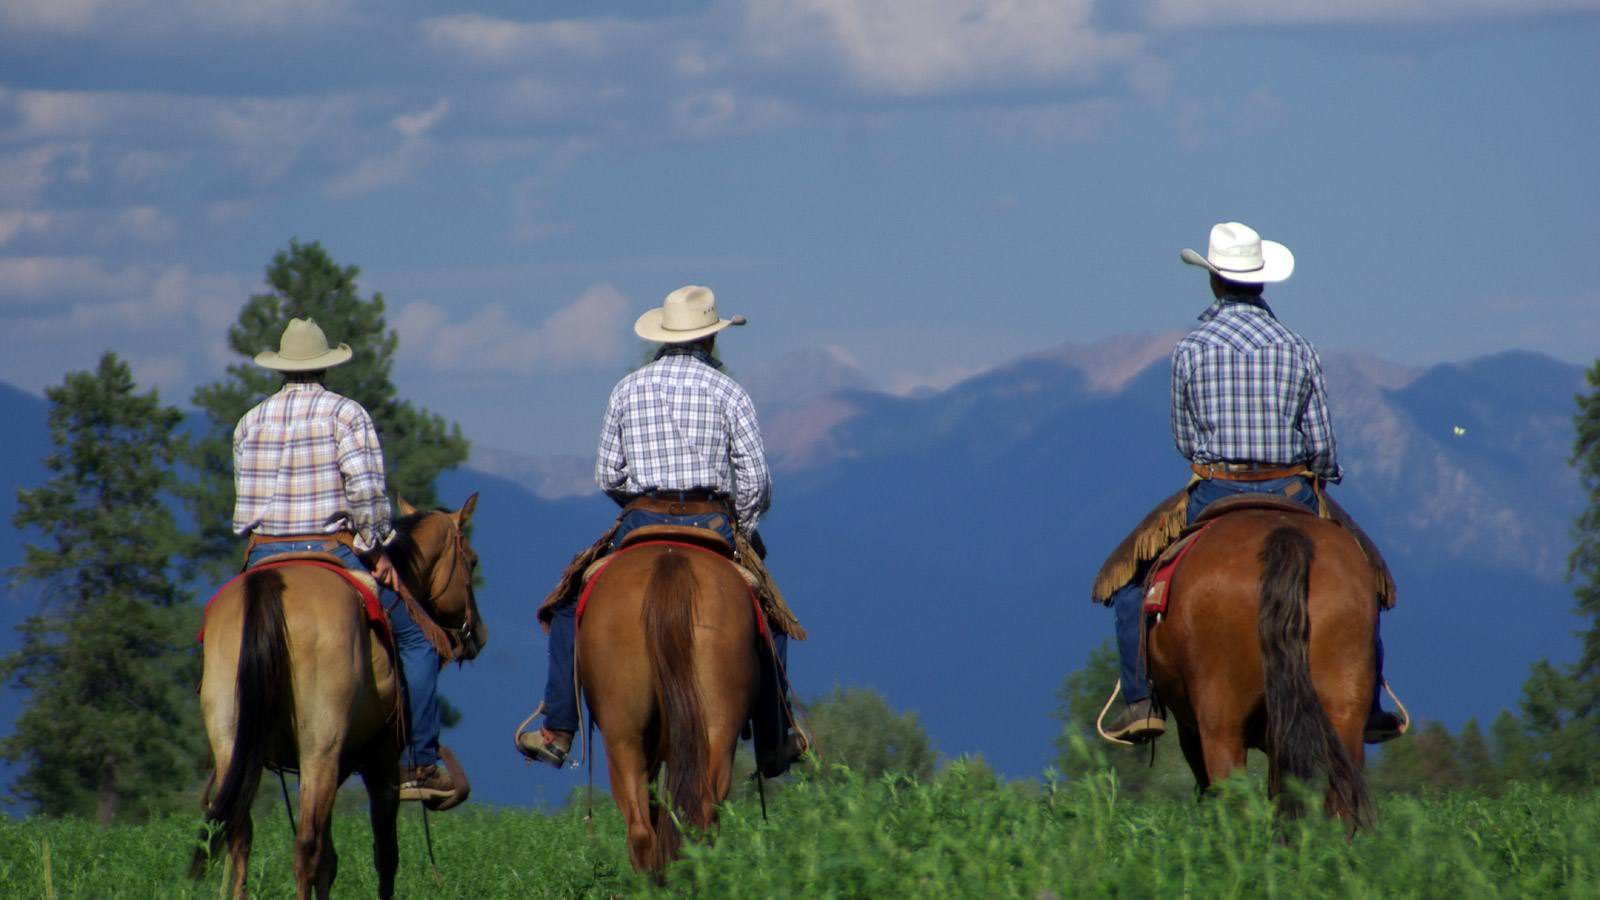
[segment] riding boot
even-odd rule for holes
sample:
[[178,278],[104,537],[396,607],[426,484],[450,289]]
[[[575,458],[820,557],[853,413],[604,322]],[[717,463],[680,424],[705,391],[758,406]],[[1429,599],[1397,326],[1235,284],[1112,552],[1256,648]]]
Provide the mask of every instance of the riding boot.
[[1405,725],[1398,716],[1383,709],[1381,703],[1383,688],[1386,683],[1383,673],[1384,651],[1381,635],[1375,622],[1374,640],[1375,674],[1373,693],[1363,737],[1365,743],[1379,744],[1398,737],[1404,733]]
[[764,777],[776,777],[786,772],[805,750],[804,742],[789,730],[790,716],[787,704],[788,686],[786,675],[788,636],[774,630],[772,636],[777,661],[775,665],[771,654],[761,652],[760,683],[755,714],[753,718],[755,750],[758,768]]

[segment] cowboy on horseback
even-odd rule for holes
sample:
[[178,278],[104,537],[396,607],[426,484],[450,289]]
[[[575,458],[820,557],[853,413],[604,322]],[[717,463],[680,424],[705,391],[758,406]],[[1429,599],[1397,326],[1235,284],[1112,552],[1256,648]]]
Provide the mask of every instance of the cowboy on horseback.
[[401,581],[385,549],[394,537],[381,450],[372,418],[359,403],[324,387],[325,371],[349,361],[354,354],[346,343],[330,349],[326,336],[312,319],[294,319],[285,327],[278,351],[264,351],[255,357],[256,364],[284,375],[283,387],[246,413],[236,425],[233,441],[236,496],[233,531],[248,538],[247,570],[280,555],[319,552],[334,556],[349,570],[372,573],[392,630],[406,696],[408,746],[400,774],[401,800],[438,800],[455,794],[453,779],[439,761],[441,723],[435,684],[441,667],[439,654],[413,619],[400,595]]
[[[1208,504],[1246,494],[1276,494],[1317,511],[1330,507],[1356,535],[1376,568],[1385,569],[1374,547],[1321,488],[1342,479],[1319,357],[1312,344],[1279,322],[1263,295],[1264,284],[1286,281],[1295,266],[1293,256],[1283,244],[1261,239],[1254,230],[1235,221],[1213,226],[1206,257],[1184,248],[1181,260],[1209,271],[1213,303],[1198,317],[1201,324],[1176,344],[1172,357],[1172,426],[1176,448],[1189,460],[1195,477],[1186,491],[1163,503],[1109,559],[1096,585],[1095,597],[1114,607],[1124,709],[1103,731],[1113,740],[1137,742],[1158,738],[1165,730],[1165,712],[1155,703],[1139,651],[1143,621],[1143,570],[1167,541],[1148,539],[1163,517],[1178,509],[1179,527],[1194,522]],[[1383,652],[1375,630],[1377,673],[1365,733],[1368,743],[1396,738],[1404,729],[1399,719],[1379,706]],[[1161,535],[1170,540],[1176,527]]]
[[[749,569],[763,570],[757,558],[766,554],[755,528],[771,502],[771,482],[754,405],[747,392],[725,372],[714,354],[716,334],[729,326],[746,324],[743,316],[719,319],[711,289],[687,285],[667,295],[661,308],[649,310],[638,319],[633,330],[641,338],[661,345],[653,361],[622,378],[610,395],[600,435],[595,475],[598,486],[624,509],[611,533],[576,559],[539,613],[549,629],[549,663],[541,729],[518,732],[516,744],[523,756],[560,767],[566,760],[580,722],[574,672],[577,577],[598,558],[622,546],[630,533],[646,526],[686,526],[715,532]],[[775,677],[763,679],[756,717],[757,761],[766,776],[780,775],[801,752],[800,742],[788,733],[785,716],[787,645],[790,631],[803,638],[796,624],[773,620],[771,633],[778,664]]]

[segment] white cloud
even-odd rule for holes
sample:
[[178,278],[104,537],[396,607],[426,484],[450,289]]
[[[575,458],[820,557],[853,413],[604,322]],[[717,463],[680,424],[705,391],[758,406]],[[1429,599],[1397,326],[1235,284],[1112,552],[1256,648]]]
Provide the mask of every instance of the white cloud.
[[177,226],[173,219],[157,207],[144,205],[107,210],[0,210],[0,248],[18,239],[31,238],[55,243],[85,239],[103,244],[129,240],[145,243],[159,243],[170,239],[176,232]]
[[20,32],[79,36],[100,35],[111,37],[198,32],[251,34],[262,31],[286,31],[348,19],[354,0],[138,0],[0,0],[0,26]]
[[34,204],[52,185],[63,182],[84,182],[88,180],[91,145],[88,141],[37,143],[11,154],[0,156],[0,203],[22,206]]
[[[14,124],[0,132],[0,140],[19,142],[48,142],[56,148],[79,146],[86,157],[88,145],[70,141],[113,136],[142,137],[155,136],[164,141],[184,140],[191,144],[220,140],[225,147],[211,154],[239,165],[257,184],[277,180],[295,164],[304,148],[359,125],[362,103],[356,96],[340,94],[281,98],[226,97],[147,92],[18,90],[0,93],[0,120],[12,119]],[[156,158],[139,158],[126,173],[135,176],[149,171]]]
[[108,300],[127,295],[147,287],[151,281],[150,271],[140,266],[129,266],[113,271],[101,259],[85,256],[16,256],[0,258],[0,308],[32,305],[43,301],[64,298],[82,298],[94,300]]
[[612,18],[529,21],[503,19],[469,13],[425,19],[418,25],[424,39],[437,48],[482,63],[539,63],[553,56],[600,57],[619,48],[622,44],[649,31],[650,26],[637,22]]
[[1085,101],[1048,104],[1000,110],[992,114],[996,129],[1002,135],[1018,137],[1031,142],[1083,142],[1095,140],[1103,136],[1118,106],[1106,98]]
[[862,88],[905,96],[1022,80],[1088,79],[1109,65],[1136,59],[1142,42],[1135,35],[1103,33],[1093,24],[1094,0],[743,0],[744,51],[758,59],[809,66],[828,60],[843,67]]
[[610,284],[596,284],[537,326],[530,327],[515,319],[503,304],[492,304],[478,310],[463,322],[451,322],[445,309],[427,302],[412,303],[400,310],[394,321],[408,360],[418,360],[434,371],[527,374],[543,371],[569,371],[617,361],[625,350],[627,299]]
[[1324,0],[1152,0],[1146,18],[1151,25],[1167,28],[1205,26],[1403,22],[1437,21],[1600,9],[1600,0],[1341,0],[1335,3]]
[[442,98],[429,108],[418,112],[396,116],[391,121],[391,126],[405,138],[414,139],[423,136],[442,120],[450,109],[450,100]]
[[396,149],[363,160],[351,171],[331,181],[325,189],[325,195],[332,199],[344,199],[404,181],[420,168],[432,154],[432,145],[424,139],[407,139]]
[[793,119],[793,110],[786,103],[770,98],[744,98],[731,88],[720,88],[684,96],[672,103],[673,122],[681,132],[692,136],[703,137],[730,132],[773,127]]

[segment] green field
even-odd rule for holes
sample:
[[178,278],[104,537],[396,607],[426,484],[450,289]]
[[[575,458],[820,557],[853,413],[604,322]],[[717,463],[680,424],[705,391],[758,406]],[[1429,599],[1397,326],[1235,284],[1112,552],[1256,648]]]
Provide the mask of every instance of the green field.
[[[766,823],[747,788],[727,808],[715,846],[694,848],[669,871],[668,893],[708,896],[1306,896],[1600,896],[1600,799],[1518,786],[1497,799],[1458,793],[1425,799],[1381,797],[1379,828],[1347,842],[1338,826],[1317,818],[1279,829],[1257,782],[1232,784],[1206,802],[1126,801],[1110,776],[1071,783],[1000,783],[981,766],[957,761],[929,784],[889,778],[867,783],[845,773],[828,782],[795,782],[771,797]],[[579,808],[554,814],[463,809],[431,819],[443,883],[435,884],[426,864],[420,820],[409,805],[402,826],[401,896],[598,896],[644,894],[653,888],[629,871],[619,818],[602,797],[591,838]],[[0,895],[79,897],[216,897],[223,882],[220,866],[202,883],[180,877],[194,841],[194,819],[173,817],[102,831],[81,820],[9,821],[0,824]],[[292,896],[290,844],[281,808],[271,817],[262,808],[250,878],[256,897]],[[374,890],[366,817],[346,811],[335,822],[341,861],[336,895],[371,896]]]

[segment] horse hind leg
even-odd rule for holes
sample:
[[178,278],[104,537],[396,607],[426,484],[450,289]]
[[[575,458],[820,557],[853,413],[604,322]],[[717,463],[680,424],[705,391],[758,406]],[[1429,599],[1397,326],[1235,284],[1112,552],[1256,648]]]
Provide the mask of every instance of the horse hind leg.
[[658,837],[653,822],[655,804],[651,796],[651,772],[655,767],[638,746],[613,746],[608,744],[606,748],[607,763],[615,802],[624,819],[631,863],[636,871],[659,871],[661,866]]
[[330,757],[321,755],[307,763],[302,756],[299,797],[301,806],[296,838],[295,867],[298,897],[303,900],[315,890],[316,896],[325,900],[329,895],[337,866],[337,857],[333,844],[331,825],[332,813],[338,785],[337,753]]
[[393,897],[398,863],[398,842],[397,829],[399,804],[398,785],[398,750],[381,738],[378,742],[384,745],[365,766],[361,772],[369,797],[369,809],[373,838],[373,859],[378,878],[378,896],[386,899]]
[[1180,746],[1186,762],[1189,766],[1195,780],[1197,798],[1203,798],[1210,788],[1211,780],[1206,765],[1203,745],[1199,732],[1194,728],[1180,724],[1177,728]]

